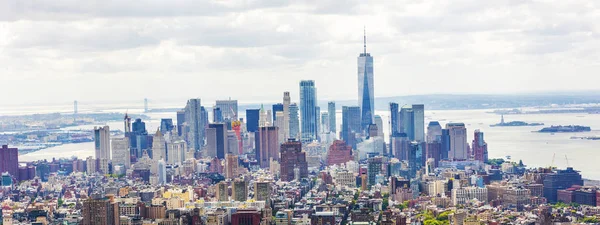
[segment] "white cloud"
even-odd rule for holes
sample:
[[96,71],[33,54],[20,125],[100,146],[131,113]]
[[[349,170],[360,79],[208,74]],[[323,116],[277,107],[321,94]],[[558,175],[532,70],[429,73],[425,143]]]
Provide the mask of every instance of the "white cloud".
[[290,90],[297,99],[299,79],[315,79],[320,99],[356,99],[356,56],[362,49],[362,27],[367,26],[368,50],[375,58],[375,91],[377,96],[385,96],[447,92],[472,93],[510,93],[520,91],[541,91],[597,89],[600,51],[600,5],[594,0],[561,1],[557,0],[512,0],[490,1],[467,0],[449,1],[434,0],[416,1],[288,1],[268,0],[236,1],[148,0],[142,1],[9,0],[0,2],[0,75],[5,93],[19,93],[0,97],[1,104],[52,102],[129,100],[142,98],[169,99],[234,97],[244,101],[279,100],[281,92]]

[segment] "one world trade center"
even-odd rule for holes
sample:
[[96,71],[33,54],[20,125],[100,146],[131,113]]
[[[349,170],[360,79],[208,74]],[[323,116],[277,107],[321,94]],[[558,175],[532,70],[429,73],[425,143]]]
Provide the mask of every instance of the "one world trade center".
[[363,132],[367,130],[370,124],[373,124],[374,118],[374,88],[373,57],[366,50],[366,32],[365,30],[364,41],[364,52],[359,55],[358,60],[358,94],[359,104],[361,112],[361,127]]

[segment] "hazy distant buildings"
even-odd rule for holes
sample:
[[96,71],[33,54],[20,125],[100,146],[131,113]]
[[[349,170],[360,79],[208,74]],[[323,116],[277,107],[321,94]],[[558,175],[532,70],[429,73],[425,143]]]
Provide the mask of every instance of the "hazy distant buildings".
[[237,117],[238,111],[238,101],[236,100],[216,100],[215,108],[220,108],[222,114],[223,120],[231,121],[238,120],[238,115]]
[[300,106],[301,114],[300,112],[301,120],[301,140],[304,142],[310,142],[317,139],[317,125],[318,127],[317,118],[317,100],[315,82],[312,80],[304,80],[300,82]]
[[160,160],[161,159],[167,161],[167,150],[165,144],[165,139],[162,132],[161,132],[157,131],[153,137],[152,150],[153,155],[152,158],[156,160]]
[[364,39],[364,52],[360,54],[357,60],[358,68],[358,93],[359,105],[360,109],[361,127],[363,131],[367,129],[369,125],[373,123],[375,110],[374,107],[374,84],[373,61],[373,57],[366,50],[366,33]]

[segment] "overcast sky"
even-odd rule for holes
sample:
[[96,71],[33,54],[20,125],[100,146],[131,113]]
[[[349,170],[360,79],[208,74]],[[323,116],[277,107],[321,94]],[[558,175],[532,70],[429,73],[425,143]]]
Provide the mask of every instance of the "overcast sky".
[[148,98],[158,101],[176,101],[194,97],[210,100],[232,97],[243,102],[273,101],[280,100],[283,91],[291,91],[293,101],[298,101],[298,82],[303,79],[316,80],[319,100],[357,99],[357,56],[362,51],[363,25],[367,30],[367,49],[375,58],[375,96],[389,96],[440,93],[502,93],[589,90],[600,90],[600,1],[557,0],[553,1],[499,0],[334,1],[328,0],[294,1],[272,0],[260,1],[192,0],[146,1],[90,0],[2,0],[0,4],[0,74],[2,89],[0,105],[59,102],[127,101]]

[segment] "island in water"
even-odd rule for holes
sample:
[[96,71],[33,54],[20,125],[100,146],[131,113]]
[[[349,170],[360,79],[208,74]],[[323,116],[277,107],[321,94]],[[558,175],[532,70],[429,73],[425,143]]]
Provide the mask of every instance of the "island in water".
[[490,125],[490,127],[494,127],[513,126],[540,126],[545,124],[543,123],[529,123],[522,121],[515,121],[505,122],[504,119],[503,115],[501,115],[501,122],[497,124]]
[[538,131],[538,132],[547,133],[558,133],[577,132],[587,132],[591,131],[591,128],[587,126],[572,125],[564,126],[558,125],[560,126],[554,126],[546,127]]

